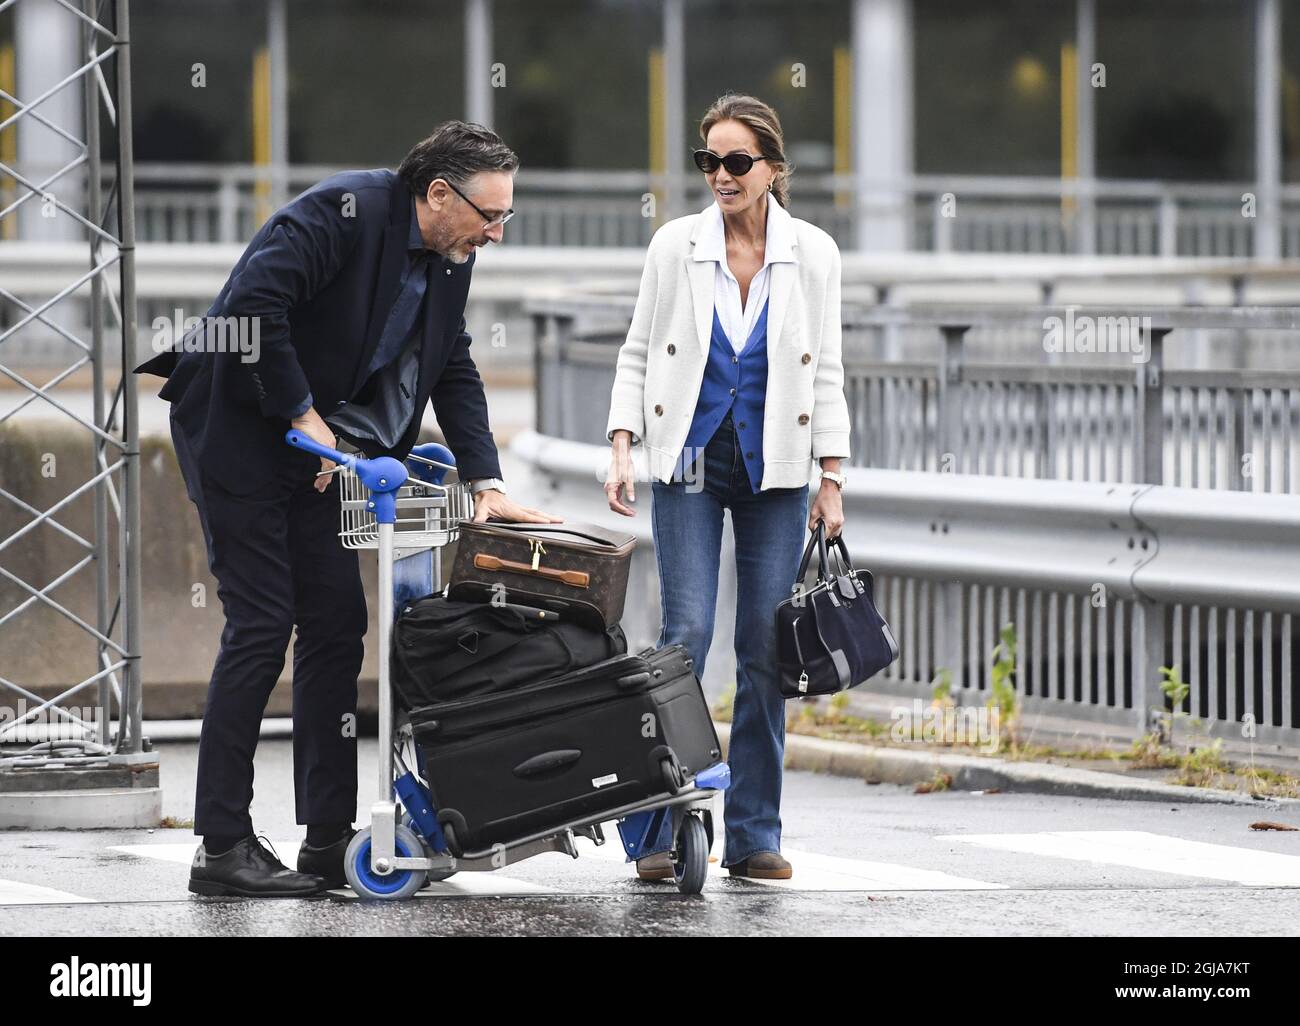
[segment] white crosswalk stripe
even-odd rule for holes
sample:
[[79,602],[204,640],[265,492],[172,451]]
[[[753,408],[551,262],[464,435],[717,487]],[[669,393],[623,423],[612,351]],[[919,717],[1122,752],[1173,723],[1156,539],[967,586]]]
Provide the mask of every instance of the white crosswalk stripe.
[[[793,874],[790,880],[762,880],[746,878],[744,882],[792,890],[815,891],[949,890],[977,890],[1006,889],[1006,885],[956,876],[945,872],[918,868],[900,864],[831,856],[783,847],[783,854],[792,865]],[[602,825],[608,843],[600,847],[581,841],[579,849],[582,856],[595,855],[607,860],[623,862],[626,857],[614,822]],[[719,860],[709,863],[709,877],[733,879],[720,862],[722,839],[716,836],[711,854]]]
[[18,881],[0,880],[0,906],[45,904],[90,903],[92,899],[56,889]]
[[1020,834],[959,834],[938,836],[935,840],[958,842],[988,848],[1081,861],[1110,864],[1183,876],[1223,880],[1250,886],[1300,886],[1300,856],[1190,840],[1143,831],[1051,831]]
[[[417,893],[416,897],[485,896],[504,896],[557,893],[553,888],[514,878],[498,872],[484,873],[461,873],[449,880],[436,882]],[[114,846],[108,850],[144,858],[151,858],[189,866],[192,862],[199,842]],[[294,869],[301,841],[270,841],[281,862]],[[349,887],[331,893],[350,897],[353,893]]]
[[[1300,886],[1300,856],[1211,843],[1143,831],[1044,831],[1012,834],[942,834],[932,840],[1026,855],[1125,867],[1187,877],[1226,881],[1247,886]],[[783,852],[795,868],[791,880],[736,880],[721,865],[722,838],[716,836],[705,890],[717,893],[736,886],[761,886],[795,891],[826,892],[1005,890],[1011,885],[907,864],[838,856],[787,848]],[[491,872],[463,872],[419,891],[418,898],[489,897],[560,894],[582,889],[581,870],[569,880],[546,876],[546,885],[530,880],[529,860],[510,869]],[[41,885],[0,880],[0,905],[81,902],[96,900]],[[189,866],[197,848],[197,841],[113,846],[107,850],[129,856]],[[629,879],[634,877],[634,866],[626,860],[615,823],[603,824],[606,843],[600,847],[581,837],[576,842],[581,859],[623,866]],[[282,862],[294,867],[300,843],[293,839],[272,842]],[[353,896],[349,888],[332,892],[341,897]],[[607,870],[597,876],[608,885]],[[673,890],[672,880],[659,885]]]

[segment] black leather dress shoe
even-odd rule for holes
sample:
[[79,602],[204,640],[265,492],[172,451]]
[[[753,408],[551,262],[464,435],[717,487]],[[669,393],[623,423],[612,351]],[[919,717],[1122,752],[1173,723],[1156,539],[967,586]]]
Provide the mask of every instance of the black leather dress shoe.
[[325,881],[319,876],[291,871],[279,861],[269,843],[251,834],[221,856],[210,856],[201,844],[192,865],[189,890],[196,894],[213,896],[274,897],[305,897],[318,894],[325,890]]
[[316,847],[303,843],[298,854],[297,867],[300,873],[313,874],[323,878],[328,889],[340,888],[348,886],[344,867],[346,850],[358,830],[350,829],[340,840],[326,846]]

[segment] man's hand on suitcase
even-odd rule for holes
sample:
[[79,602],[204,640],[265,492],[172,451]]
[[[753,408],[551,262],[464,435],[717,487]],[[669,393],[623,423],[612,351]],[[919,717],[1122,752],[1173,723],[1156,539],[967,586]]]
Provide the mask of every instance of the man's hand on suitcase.
[[554,523],[562,523],[563,519],[533,508],[515,503],[499,490],[492,488],[481,491],[474,497],[475,509],[474,522],[485,522],[490,516],[508,522]]
[[[305,414],[292,420],[292,427],[301,431],[314,441],[333,449],[337,449],[337,441],[335,435],[314,408],[309,408]],[[313,485],[318,492],[323,493],[330,483],[331,478],[329,472],[338,465],[322,456],[321,461],[321,471]]]

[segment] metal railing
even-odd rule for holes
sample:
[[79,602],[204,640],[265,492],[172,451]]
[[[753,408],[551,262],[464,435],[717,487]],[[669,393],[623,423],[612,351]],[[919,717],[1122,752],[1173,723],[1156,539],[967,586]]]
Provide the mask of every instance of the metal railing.
[[[916,251],[1006,253],[1090,253],[1133,256],[1243,257],[1253,255],[1257,218],[1243,197],[1256,191],[1252,182],[1184,183],[1131,180],[1076,181],[1045,176],[917,175],[897,183],[873,183],[870,188],[897,197]],[[330,165],[292,165],[280,176],[269,166],[242,164],[152,164],[137,166],[140,241],[187,243],[247,241],[272,209],[282,182],[286,199],[342,168]],[[511,245],[644,247],[661,216],[676,216],[646,198],[664,194],[667,177],[642,171],[524,170],[516,183],[516,217],[505,237]],[[846,248],[854,248],[856,183],[851,176],[806,172],[797,176],[793,212],[830,232]],[[1286,185],[1281,190],[1280,230],[1283,256],[1300,256],[1300,185]],[[686,200],[685,212],[701,208],[709,201],[696,176],[673,176]]]
[[[1292,308],[915,307],[895,309],[845,307],[843,363],[851,424],[851,465],[907,470],[1105,482],[1132,482],[1257,492],[1300,494],[1300,365],[1300,312]],[[581,300],[533,300],[538,431],[599,444],[604,432],[580,397],[608,393],[631,303],[590,296]],[[1234,347],[1265,332],[1278,334],[1295,348],[1284,369],[1169,366],[1168,350],[1183,336],[1198,334],[1195,350],[1203,354],[1205,333],[1224,333]],[[1056,320],[1064,325],[1092,322],[1114,352],[1048,354],[1044,349],[1045,324]],[[877,357],[887,334],[909,333],[898,348],[935,354],[926,359],[896,360]],[[1020,361],[971,359],[970,350],[1023,354]],[[1272,350],[1259,345],[1250,359],[1261,363]],[[1037,348],[1037,363],[1022,359]]]
[[886,690],[913,695],[946,668],[954,686],[985,694],[991,689],[989,657],[1004,623],[1013,625],[1017,641],[1018,689],[1026,708],[1146,729],[1153,709],[1165,709],[1160,667],[1174,667],[1191,687],[1186,711],[1222,729],[1249,716],[1261,741],[1292,744],[1300,740],[1300,635],[1295,631],[1300,603],[1300,498],[1185,490],[1151,485],[1118,486],[863,470],[848,493],[855,555],[877,572],[877,598],[886,617],[896,626],[903,656],[881,679]]

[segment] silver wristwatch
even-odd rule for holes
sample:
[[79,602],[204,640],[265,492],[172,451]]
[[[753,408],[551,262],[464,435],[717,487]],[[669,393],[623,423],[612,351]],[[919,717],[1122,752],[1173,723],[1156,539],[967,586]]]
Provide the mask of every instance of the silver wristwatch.
[[506,487],[503,481],[498,478],[487,478],[485,479],[478,479],[470,482],[470,488],[471,494],[476,496],[481,492],[494,489],[506,494]]
[[820,470],[820,477],[824,479],[828,479],[834,482],[842,491],[846,481],[846,474],[824,470]]

